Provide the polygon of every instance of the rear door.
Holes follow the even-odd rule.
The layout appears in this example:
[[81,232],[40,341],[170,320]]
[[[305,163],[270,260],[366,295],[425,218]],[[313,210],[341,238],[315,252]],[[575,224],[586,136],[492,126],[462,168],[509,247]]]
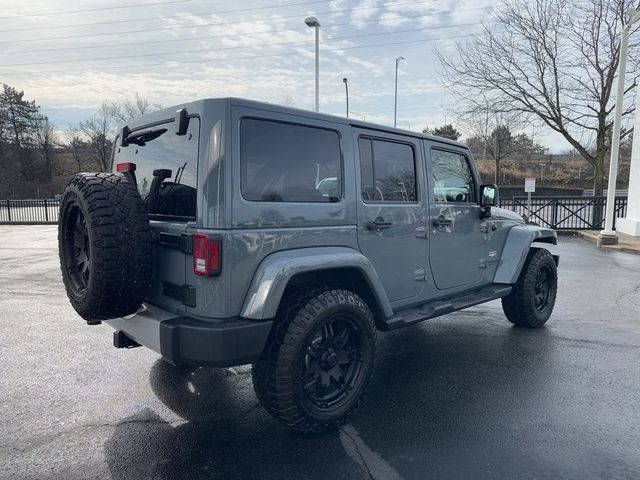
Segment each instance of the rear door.
[[452,146],[443,146],[425,140],[425,150],[428,154],[428,171],[431,205],[429,256],[431,270],[436,286],[440,290],[447,290],[477,284],[482,280],[486,262],[487,241],[486,236],[486,222],[480,219],[480,208],[477,198],[479,187],[479,178],[465,149]]
[[420,298],[424,287],[427,254],[425,204],[423,184],[422,157],[419,140],[408,137],[359,129],[354,129],[354,141],[359,168],[358,181],[358,241],[361,251],[372,263],[391,302],[409,303]]
[[122,146],[119,139],[114,158],[114,172],[118,163],[125,162],[133,162],[136,166],[135,176],[138,190],[148,209],[153,238],[153,262],[152,293],[147,299],[152,303],[177,311],[182,311],[190,304],[195,304],[195,289],[186,285],[186,268],[191,267],[191,256],[186,254],[190,246],[190,239],[186,233],[188,227],[196,222],[198,144],[199,140],[200,122],[197,117],[191,117],[189,121],[188,129],[185,135],[176,134],[172,119],[163,124],[137,128],[133,131],[132,135],[145,130],[167,130],[156,138],[149,140]]

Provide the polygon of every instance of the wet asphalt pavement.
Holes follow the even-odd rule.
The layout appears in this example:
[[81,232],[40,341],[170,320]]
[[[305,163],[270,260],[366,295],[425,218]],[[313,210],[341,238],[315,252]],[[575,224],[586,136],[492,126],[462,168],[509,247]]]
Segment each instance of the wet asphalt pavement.
[[604,253],[580,239],[564,239],[556,249],[561,256],[558,301],[554,315],[545,328],[535,331],[515,329],[504,318],[498,301],[379,336],[377,372],[366,403],[349,425],[334,433],[308,437],[293,433],[271,418],[256,402],[247,366],[234,369],[176,369],[147,349],[118,350],[112,347],[112,329],[105,325],[87,327],[70,307],[61,284],[54,226],[1,226],[0,239],[0,479],[34,478],[77,479],[93,478],[136,479],[214,478],[271,479],[592,478],[640,478],[640,256],[621,253]]

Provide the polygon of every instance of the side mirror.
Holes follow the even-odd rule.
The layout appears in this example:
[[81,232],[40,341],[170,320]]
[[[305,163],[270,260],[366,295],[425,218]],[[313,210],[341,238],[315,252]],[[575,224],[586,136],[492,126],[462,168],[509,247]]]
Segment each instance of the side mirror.
[[480,186],[480,196],[481,218],[489,218],[491,215],[491,207],[497,205],[498,201],[498,186],[491,184],[486,184]]
[[496,206],[498,202],[498,186],[491,184],[486,184],[480,186],[480,207],[487,207]]

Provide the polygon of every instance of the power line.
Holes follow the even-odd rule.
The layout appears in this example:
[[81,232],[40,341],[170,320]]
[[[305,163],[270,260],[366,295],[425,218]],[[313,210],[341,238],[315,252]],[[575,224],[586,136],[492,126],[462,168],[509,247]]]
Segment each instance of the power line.
[[0,20],[10,19],[31,17],[54,16],[65,14],[112,10],[121,9],[126,8],[126,9],[150,6],[170,4],[183,3],[189,2],[193,0],[169,0],[169,1],[128,5],[108,7],[101,7],[89,9],[75,10],[57,12],[53,12],[34,14],[26,14],[10,16],[4,16],[0,17]]
[[[172,65],[225,62],[237,60],[278,57],[300,55],[300,51],[282,53],[253,55],[202,60],[170,61],[132,65],[126,65],[73,69],[65,69],[38,71],[22,72],[0,72],[0,75],[32,75],[54,73],[68,73],[109,70],[137,68]],[[477,34],[466,34],[454,36],[433,38],[405,41],[343,47],[327,49],[321,49],[322,52],[329,52],[367,48],[423,43],[434,41],[464,38],[477,36]]]
[[[70,28],[90,26],[116,24],[156,20],[160,20],[187,17],[191,17],[194,15],[207,15],[222,14],[237,13],[260,10],[307,5],[321,3],[330,3],[335,0],[316,0],[278,5],[270,5],[258,7],[237,9],[194,14],[190,13],[173,15],[171,16],[149,17],[141,19],[132,19],[108,21],[66,25],[33,27],[16,29],[3,30],[4,33],[13,32],[30,31],[48,29]],[[183,1],[192,1],[190,0],[180,0]],[[175,3],[173,2],[165,2],[168,3]]]
[[[209,23],[197,25],[180,25],[168,27],[114,32],[109,32],[52,37],[41,38],[21,40],[3,41],[0,44],[14,43],[18,44],[42,41],[60,40],[67,39],[126,34],[133,33],[141,33],[162,31],[189,28],[199,28],[211,26],[224,26],[245,23],[255,23],[255,20],[241,20],[243,21]],[[387,4],[381,7],[356,7],[349,9],[320,12],[315,14],[316,16],[325,15],[363,10],[367,10],[385,8],[389,7],[430,3],[441,0],[415,0],[410,2]],[[280,20],[292,18],[300,18],[299,14],[293,15],[273,17],[269,20]]]
[[[240,36],[247,36],[246,32],[234,33],[236,34],[211,35],[196,37],[178,38],[163,40],[155,40],[140,42],[132,42],[109,44],[63,47],[47,49],[25,50],[14,50],[1,52],[5,54],[18,53],[22,54],[29,53],[36,53],[60,51],[68,51],[85,49],[106,48],[127,46],[171,43],[200,40],[206,40],[218,38],[226,38]],[[454,12],[464,12],[493,9],[496,5],[487,5],[487,6],[464,9],[447,10],[411,16],[411,20],[418,18],[428,17],[446,14]],[[376,23],[380,21],[378,18],[373,20],[365,20],[323,25],[323,29],[342,26],[357,25],[369,23]],[[299,32],[306,31],[306,27],[293,29],[294,28],[269,30],[255,32],[251,32],[251,35],[271,34],[285,32]],[[398,16],[396,17],[386,17],[385,20],[403,20],[408,17]]]
[[[177,55],[199,53],[204,53],[216,51],[223,51],[247,48],[272,47],[277,46],[301,44],[300,41],[290,41],[286,42],[273,42],[261,44],[226,47],[220,47],[178,51],[128,55],[125,56],[127,59],[169,55]],[[123,55],[115,56],[77,59],[67,60],[50,60],[39,62],[16,63],[10,64],[0,64],[0,67],[8,67],[23,66],[40,65],[62,63],[69,63],[112,60],[122,59]],[[394,31],[370,33],[327,38],[324,40],[331,41],[346,40],[356,38],[396,34],[421,32],[425,31],[425,28],[410,29]],[[434,26],[427,29],[430,30],[452,28],[479,25],[478,21],[473,23]]]
[[[126,55],[126,58],[137,58],[167,55],[175,55],[197,53],[204,53],[214,51],[222,51],[249,48],[254,48],[278,46],[298,44],[301,41],[291,41],[287,42],[272,42],[260,44],[225,47],[219,47],[169,52],[164,52],[130,55]],[[479,25],[478,21],[473,23],[442,25],[425,28],[419,28],[382,32],[370,33],[337,37],[329,37],[325,39],[329,41],[334,40],[344,40],[354,38],[394,34],[422,32],[426,30],[430,30],[454,28]],[[124,58],[122,54],[117,56],[86,58],[66,60],[51,60],[39,62],[31,62],[7,64],[0,64],[0,67],[39,65],[58,63],[68,63],[111,60]]]

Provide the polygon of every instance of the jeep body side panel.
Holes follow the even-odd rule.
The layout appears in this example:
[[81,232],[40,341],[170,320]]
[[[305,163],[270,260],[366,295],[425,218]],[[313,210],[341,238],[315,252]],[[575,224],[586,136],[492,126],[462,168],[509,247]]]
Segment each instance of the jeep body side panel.
[[296,274],[332,269],[355,269],[362,273],[377,302],[380,309],[384,316],[388,317],[392,316],[392,310],[382,285],[373,267],[367,258],[353,249],[341,247],[316,247],[282,251],[274,253],[263,260],[254,276],[241,311],[241,317],[253,319],[269,319],[275,316],[283,294],[288,283]]
[[517,282],[520,273],[533,242],[544,242],[553,244],[557,244],[557,237],[555,231],[551,229],[529,225],[516,225],[510,229],[503,248],[502,253],[494,279],[494,283],[507,284],[513,284]]
[[[224,274],[233,285],[224,302],[227,316],[242,315],[243,305],[252,281],[260,273],[256,271],[265,258],[280,251],[314,247],[337,246],[357,251],[355,190],[355,179],[352,144],[350,134],[351,127],[344,121],[332,121],[331,117],[295,110],[231,99],[228,152],[227,171],[225,175],[231,180],[228,198],[232,206],[230,245],[225,245],[225,265],[231,265]],[[332,133],[339,142],[341,159],[341,190],[338,201],[328,202],[259,201],[244,199],[241,186],[241,130],[243,120],[271,122],[283,125],[301,126]]]

